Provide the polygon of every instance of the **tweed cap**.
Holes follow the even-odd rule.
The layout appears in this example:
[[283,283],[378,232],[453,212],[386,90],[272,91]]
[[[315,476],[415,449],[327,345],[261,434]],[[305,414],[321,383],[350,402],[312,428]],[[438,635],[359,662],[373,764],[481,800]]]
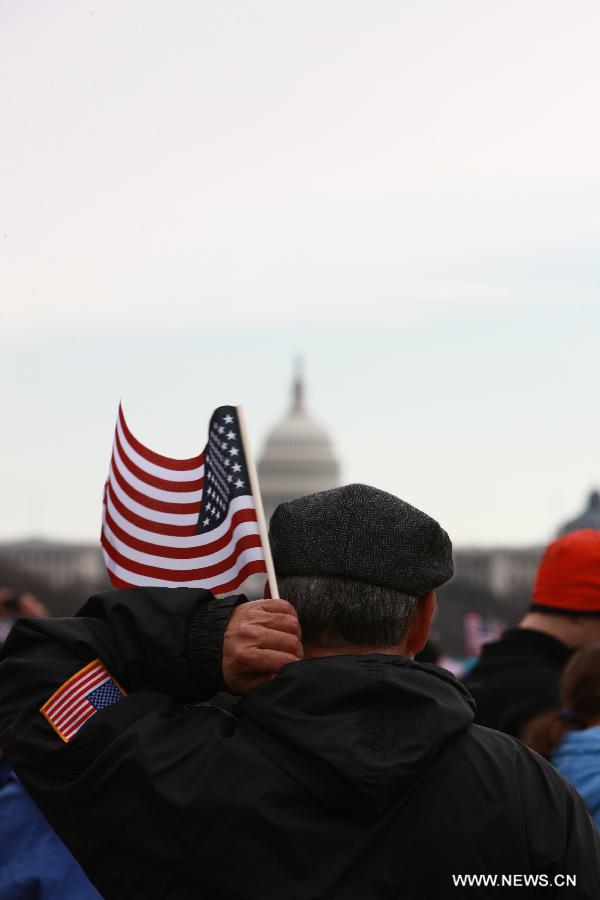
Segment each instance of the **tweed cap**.
[[402,500],[388,493],[364,484],[351,484],[280,504],[271,516],[269,536],[277,575],[312,575],[347,578],[387,587],[412,596],[421,596],[450,579],[453,574],[452,546],[448,535],[434,519]]

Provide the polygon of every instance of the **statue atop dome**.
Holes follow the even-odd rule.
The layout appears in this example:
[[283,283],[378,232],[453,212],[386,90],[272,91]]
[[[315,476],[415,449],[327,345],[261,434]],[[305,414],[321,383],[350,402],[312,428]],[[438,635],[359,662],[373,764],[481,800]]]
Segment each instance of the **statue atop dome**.
[[559,530],[557,536],[561,536],[570,532],[582,529],[589,529],[600,530],[600,492],[594,489],[589,495],[587,505],[583,512],[576,518],[564,524]]
[[304,384],[304,366],[302,357],[297,357],[295,361],[295,371],[292,389],[292,412],[304,412],[304,395],[305,391]]
[[297,359],[292,386],[291,401],[288,413],[268,434],[263,450],[258,460],[258,472],[265,513],[268,519],[278,504],[297,497],[338,486],[340,482],[340,467],[327,432],[307,413],[305,402],[305,385],[302,361]]

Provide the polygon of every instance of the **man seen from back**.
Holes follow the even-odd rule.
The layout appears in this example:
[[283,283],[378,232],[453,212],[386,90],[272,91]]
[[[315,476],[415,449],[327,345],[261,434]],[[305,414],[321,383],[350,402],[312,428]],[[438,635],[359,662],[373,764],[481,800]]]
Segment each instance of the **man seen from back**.
[[[529,885],[527,896],[600,898],[600,839],[580,797],[548,764],[513,738],[473,724],[475,706],[468,692],[448,671],[412,660],[426,641],[435,605],[434,589],[453,575],[450,538],[433,519],[394,496],[364,485],[351,485],[281,504],[271,519],[270,537],[282,599],[248,602],[241,596],[216,599],[202,589],[141,588],[107,592],[91,598],[74,619],[22,621],[13,629],[0,664],[0,740],[31,794],[105,898],[304,900],[436,900],[506,896],[502,878]],[[224,687],[241,698],[229,713],[207,701]]]

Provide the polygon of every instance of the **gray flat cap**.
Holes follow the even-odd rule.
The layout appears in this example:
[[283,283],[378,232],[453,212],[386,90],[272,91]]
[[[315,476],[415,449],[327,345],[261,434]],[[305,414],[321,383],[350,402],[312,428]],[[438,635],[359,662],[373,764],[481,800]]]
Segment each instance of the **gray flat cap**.
[[271,516],[269,536],[277,576],[302,575],[338,576],[388,587],[413,596],[421,596],[450,579],[453,574],[452,546],[448,535],[434,519],[402,500],[388,493],[363,484],[351,484],[280,504]]

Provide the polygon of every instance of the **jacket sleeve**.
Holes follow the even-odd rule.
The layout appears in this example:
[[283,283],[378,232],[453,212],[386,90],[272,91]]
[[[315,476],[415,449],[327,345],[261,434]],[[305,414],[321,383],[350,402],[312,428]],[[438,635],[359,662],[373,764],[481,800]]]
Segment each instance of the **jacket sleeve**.
[[[190,848],[176,836],[186,829],[193,812],[186,810],[185,785],[202,770],[203,759],[210,751],[228,719],[209,706],[194,706],[224,689],[221,671],[221,656],[224,631],[233,608],[247,598],[240,596],[217,600],[204,590],[155,588],[112,591],[93,596],[73,619],[22,619],[15,624],[0,657],[0,744],[28,791],[67,845],[86,867],[114,842],[115,822],[126,798],[128,816],[143,827],[121,830],[119,840],[126,845],[129,859],[149,857],[157,846],[169,846],[169,861],[175,864]],[[70,677],[98,658],[127,696],[93,714],[66,743],[41,713],[40,708]]]

